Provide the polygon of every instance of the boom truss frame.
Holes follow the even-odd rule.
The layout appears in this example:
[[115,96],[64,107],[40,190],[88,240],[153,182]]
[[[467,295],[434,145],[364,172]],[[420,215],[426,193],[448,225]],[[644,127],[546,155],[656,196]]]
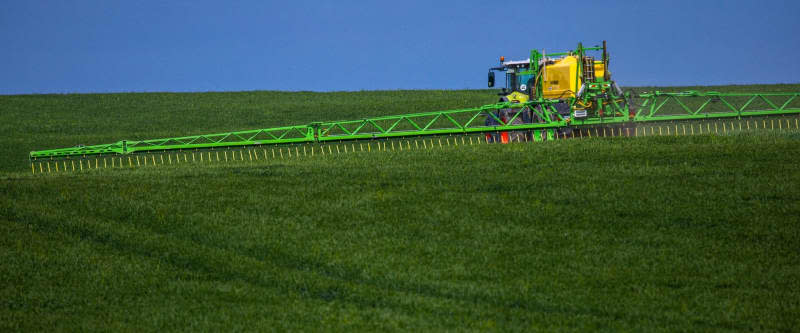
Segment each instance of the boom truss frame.
[[[322,143],[330,141],[363,140],[438,135],[480,133],[527,130],[544,131],[550,135],[559,129],[588,127],[607,124],[636,123],[795,114],[800,114],[800,105],[791,104],[800,101],[800,92],[788,93],[734,93],[689,91],[673,93],[656,91],[632,97],[628,96],[625,103],[620,103],[615,97],[602,100],[607,111],[601,116],[594,114],[579,118],[571,104],[569,116],[561,115],[556,106],[562,100],[540,99],[522,103],[505,102],[463,109],[374,117],[357,120],[315,122],[311,124],[147,140],[123,140],[115,143],[35,151],[29,152],[31,160],[93,155],[120,154],[174,150],[212,149],[226,147],[312,143]],[[531,122],[520,122],[522,110],[529,111],[537,121]],[[630,110],[631,101],[639,101],[639,107],[634,110]],[[504,111],[509,117],[499,116]]]

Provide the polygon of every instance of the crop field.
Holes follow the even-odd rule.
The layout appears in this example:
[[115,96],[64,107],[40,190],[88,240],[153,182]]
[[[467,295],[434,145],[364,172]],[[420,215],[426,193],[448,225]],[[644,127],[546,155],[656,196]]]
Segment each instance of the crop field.
[[[492,90],[471,91],[156,93],[0,96],[0,229],[0,331],[60,330],[291,330],[664,331],[797,331],[800,320],[800,129],[787,128],[679,136],[599,137],[501,145],[457,143],[431,146],[409,139],[405,149],[361,151],[254,159],[199,163],[182,163],[32,174],[27,155],[31,150],[285,125],[477,106],[497,101]],[[673,87],[659,90],[800,91],[800,85],[765,85],[761,86]]]

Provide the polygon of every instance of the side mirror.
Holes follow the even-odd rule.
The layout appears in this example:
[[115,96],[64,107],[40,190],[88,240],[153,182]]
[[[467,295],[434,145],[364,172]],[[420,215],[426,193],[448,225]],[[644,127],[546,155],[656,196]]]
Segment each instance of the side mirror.
[[495,74],[493,71],[489,71],[488,74],[488,87],[494,87],[495,83]]

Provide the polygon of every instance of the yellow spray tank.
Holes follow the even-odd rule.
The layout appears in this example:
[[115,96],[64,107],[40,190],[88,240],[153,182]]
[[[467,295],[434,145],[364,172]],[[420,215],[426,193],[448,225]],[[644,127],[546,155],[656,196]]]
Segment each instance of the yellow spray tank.
[[589,57],[584,58],[586,65],[583,71],[584,75],[578,75],[578,67],[579,65],[578,56],[574,55],[568,55],[557,59],[547,60],[544,67],[542,83],[542,96],[547,99],[562,99],[575,98],[583,83],[584,77],[593,82],[595,77],[604,77],[605,73],[605,66],[602,61],[596,61]]

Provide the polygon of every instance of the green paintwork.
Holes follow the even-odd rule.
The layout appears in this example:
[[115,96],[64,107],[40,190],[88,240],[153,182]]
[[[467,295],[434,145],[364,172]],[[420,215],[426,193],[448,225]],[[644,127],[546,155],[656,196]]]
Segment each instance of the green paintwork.
[[[356,120],[317,122],[303,125],[138,141],[124,140],[109,144],[82,146],[30,152],[29,159],[36,159],[176,150],[212,149],[226,147],[308,143],[321,143],[332,141],[386,139],[386,138],[497,132],[515,130],[533,131],[533,138],[539,142],[543,131],[548,139],[552,139],[558,129],[612,124],[793,114],[800,114],[800,107],[790,107],[800,93],[730,93],[690,91],[675,93],[654,92],[633,96],[629,93],[618,94],[613,87],[614,81],[601,77],[585,83],[584,91],[579,97],[562,100],[542,98],[542,83],[531,89],[534,94],[529,102],[515,104],[510,102],[491,104],[473,108],[376,117]],[[579,55],[578,75],[582,75],[585,51],[602,51],[602,61],[608,63],[605,41],[602,47],[585,48],[579,43],[575,51],[548,54],[548,56]],[[544,55],[532,49],[528,73],[533,74],[541,70],[539,62]],[[519,124],[520,113],[512,110],[532,112],[537,121]],[[554,106],[560,102],[569,106],[569,117],[560,115]],[[505,121],[498,115],[504,109],[513,115]],[[586,112],[585,117],[576,117],[576,111]],[[489,117],[493,118],[495,125],[486,125]],[[639,108],[630,107],[638,102]]]
[[[626,107],[616,110],[621,112],[608,112],[602,117],[595,115],[571,121],[566,120],[557,113],[554,107],[558,100],[537,100],[519,104],[507,103],[491,104],[476,108],[387,116],[345,121],[318,122],[304,125],[139,141],[129,140],[108,144],[35,151],[30,153],[30,159],[106,154],[114,154],[185,149],[208,149],[226,147],[374,139],[434,135],[481,133],[515,130],[538,130],[588,126],[606,124],[740,117],[791,114],[800,114],[800,108],[787,106],[800,97],[800,93],[757,93],[749,94],[688,91],[677,93],[652,92],[642,94],[637,98],[643,102],[632,118]],[[493,112],[505,108],[516,109],[529,108],[544,121],[538,123],[512,124],[513,120],[519,113],[504,122]],[[499,126],[485,126],[486,117],[494,117]],[[749,108],[758,100],[770,107],[755,109]],[[744,98],[745,102],[739,106],[731,102],[730,98]],[[687,107],[687,99],[695,99],[699,107]],[[711,111],[710,104],[721,106],[723,110]],[[673,106],[670,113],[663,113],[669,105]],[[683,113],[675,113],[676,108]],[[552,131],[548,131],[548,136],[552,136]]]

